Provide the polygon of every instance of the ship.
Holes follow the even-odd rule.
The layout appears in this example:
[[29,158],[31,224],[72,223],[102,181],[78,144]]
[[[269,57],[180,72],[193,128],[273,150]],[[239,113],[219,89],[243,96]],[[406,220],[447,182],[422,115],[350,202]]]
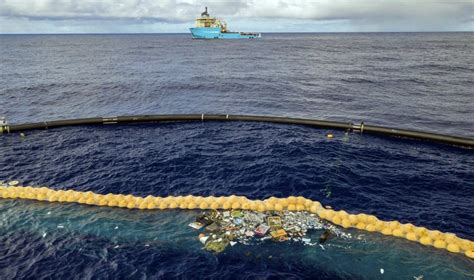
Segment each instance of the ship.
[[230,32],[227,28],[227,23],[221,20],[216,18],[209,15],[207,7],[205,7],[205,11],[201,13],[201,17],[196,19],[195,26],[196,27],[190,28],[193,39],[253,39],[262,37],[260,33],[250,32]]

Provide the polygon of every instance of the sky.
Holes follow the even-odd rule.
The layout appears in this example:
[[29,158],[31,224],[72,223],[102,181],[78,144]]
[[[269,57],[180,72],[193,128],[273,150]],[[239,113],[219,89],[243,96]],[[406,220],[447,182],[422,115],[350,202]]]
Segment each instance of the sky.
[[0,33],[180,33],[188,32],[188,28],[194,26],[194,21],[207,6],[211,15],[227,21],[230,31],[287,32],[392,32],[445,31],[474,31],[474,0],[241,0],[219,1],[184,0],[0,0]]

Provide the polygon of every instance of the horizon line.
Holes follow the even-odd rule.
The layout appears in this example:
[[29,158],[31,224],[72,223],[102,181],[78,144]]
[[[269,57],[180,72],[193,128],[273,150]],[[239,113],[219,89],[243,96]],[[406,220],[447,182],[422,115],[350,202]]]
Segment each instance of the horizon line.
[[[332,34],[337,33],[341,34],[354,33],[474,33],[474,29],[473,31],[297,31],[267,32],[263,31],[257,33],[270,34]],[[116,32],[77,32],[75,33],[0,33],[0,37],[2,35],[148,35],[179,35],[192,34],[188,32],[126,32],[122,33]]]

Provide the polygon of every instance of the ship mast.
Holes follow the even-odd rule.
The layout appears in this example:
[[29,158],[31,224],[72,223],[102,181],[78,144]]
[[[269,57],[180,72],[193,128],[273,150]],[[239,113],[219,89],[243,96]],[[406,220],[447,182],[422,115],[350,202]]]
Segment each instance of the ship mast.
[[209,17],[207,5],[205,8],[205,11],[201,13],[201,17]]

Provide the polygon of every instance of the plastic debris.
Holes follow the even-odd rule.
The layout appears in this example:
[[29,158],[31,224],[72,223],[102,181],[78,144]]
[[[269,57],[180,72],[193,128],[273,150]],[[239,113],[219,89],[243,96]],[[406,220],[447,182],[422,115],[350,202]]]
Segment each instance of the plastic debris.
[[215,253],[219,253],[223,252],[230,242],[226,239],[220,238],[219,239],[213,240],[207,242],[204,248],[209,251],[211,251]]
[[[344,238],[351,238],[350,234],[341,231],[331,224],[321,221],[318,216],[312,213],[304,211],[295,212],[287,211],[272,211],[260,212],[248,210],[213,210],[203,212],[197,217],[195,222],[188,224],[200,232],[198,239],[204,245],[204,249],[217,254],[225,250],[229,246],[234,246],[238,244],[247,245],[254,245],[271,240],[274,242],[283,242],[287,241],[300,243],[304,246],[315,246],[319,245],[324,251],[324,247],[321,244],[325,242],[333,235]],[[324,230],[318,242],[312,242],[312,239],[306,236],[309,230]]]
[[331,233],[329,230],[325,230],[323,234],[320,236],[319,241],[320,244],[324,244],[327,240],[330,237]]
[[270,233],[273,239],[277,240],[278,241],[286,241],[288,239],[286,231],[282,229],[277,229],[279,230],[271,231]]
[[236,211],[232,211],[231,216],[235,218],[240,218],[244,216],[244,215],[241,211],[235,210]]
[[196,222],[201,224],[205,226],[207,226],[213,223],[212,219],[209,216],[203,215],[196,217]]
[[209,231],[214,232],[212,231],[216,231],[220,228],[219,227],[216,223],[212,223],[206,227],[206,230]]
[[11,181],[7,184],[10,186],[15,186],[19,184],[19,181],[18,181],[14,180],[16,181]]
[[263,237],[264,235],[265,237],[265,234],[269,231],[270,227],[265,224],[262,224],[258,226],[255,231],[255,235]]
[[267,217],[267,223],[270,228],[281,228],[282,224],[281,218],[278,216]]
[[199,239],[202,244],[206,244],[206,242],[209,238],[209,236],[203,236],[199,238]]
[[382,274],[384,274],[384,269],[382,267],[380,270],[381,275]]
[[197,230],[201,229],[204,225],[198,222],[193,222],[189,224],[189,226]]

